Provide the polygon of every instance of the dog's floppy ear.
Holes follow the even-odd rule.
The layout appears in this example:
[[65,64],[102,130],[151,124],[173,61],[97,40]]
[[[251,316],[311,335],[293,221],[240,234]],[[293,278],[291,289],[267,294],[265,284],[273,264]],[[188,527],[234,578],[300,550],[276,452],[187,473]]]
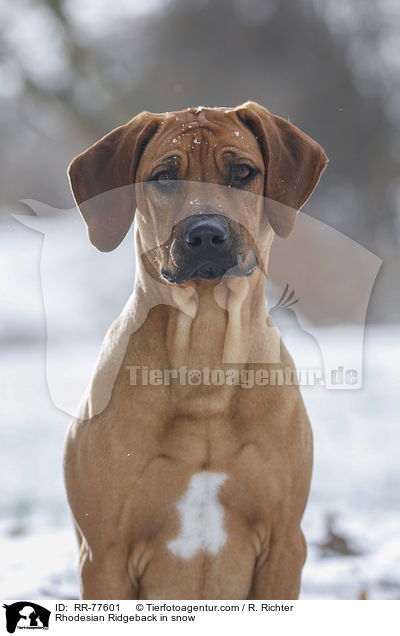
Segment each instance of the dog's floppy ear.
[[159,125],[159,116],[144,111],[126,124],[115,129],[74,159],[68,169],[68,173],[73,194],[79,209],[87,225],[90,241],[101,251],[110,251],[117,247],[126,235],[133,220],[136,206],[134,192],[135,173],[144,147]]
[[310,196],[316,186],[321,175],[327,164],[328,160],[322,147],[299,129],[288,121],[272,114],[265,108],[254,102],[248,102],[237,108],[240,119],[250,127],[258,140],[263,154],[265,166],[265,181],[264,194],[267,199],[266,208],[270,224],[275,232],[281,237],[286,238],[291,232],[294,226],[297,211],[301,208]]

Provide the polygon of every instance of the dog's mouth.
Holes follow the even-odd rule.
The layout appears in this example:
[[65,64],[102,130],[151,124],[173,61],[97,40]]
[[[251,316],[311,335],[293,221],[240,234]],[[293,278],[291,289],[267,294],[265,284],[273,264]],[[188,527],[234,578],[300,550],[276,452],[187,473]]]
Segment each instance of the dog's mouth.
[[199,278],[209,280],[213,280],[222,277],[226,273],[227,269],[223,266],[214,262],[210,261],[205,263],[199,267],[191,274],[190,279],[194,279]]
[[193,280],[199,279],[208,280],[216,280],[221,278],[225,275],[232,276],[246,277],[251,275],[256,268],[258,264],[257,258],[255,256],[252,265],[244,270],[237,264],[224,265],[214,261],[208,261],[195,268],[193,271],[179,272],[173,274],[163,267],[161,273],[162,278],[163,278],[170,283],[179,284]]
[[209,261],[203,264],[191,272],[178,272],[174,274],[163,268],[160,273],[164,279],[171,283],[179,284],[193,280],[199,279],[210,280],[215,280],[221,278],[229,269],[217,263]]

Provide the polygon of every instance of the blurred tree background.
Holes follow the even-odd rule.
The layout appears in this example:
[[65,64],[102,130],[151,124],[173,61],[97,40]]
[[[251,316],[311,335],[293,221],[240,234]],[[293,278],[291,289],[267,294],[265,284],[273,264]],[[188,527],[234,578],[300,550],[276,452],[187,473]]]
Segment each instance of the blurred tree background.
[[251,98],[293,122],[322,144],[331,160],[320,187],[307,206],[307,212],[354,239],[384,259],[369,312],[369,321],[396,321],[400,319],[398,296],[400,224],[400,4],[393,0],[174,0],[84,0],[0,0],[0,137],[2,154],[0,219],[0,231],[10,225],[10,212],[25,210],[19,199],[35,198],[60,208],[72,206],[65,170],[72,157],[114,127],[121,124],[143,109],[157,112],[197,105],[234,106]]

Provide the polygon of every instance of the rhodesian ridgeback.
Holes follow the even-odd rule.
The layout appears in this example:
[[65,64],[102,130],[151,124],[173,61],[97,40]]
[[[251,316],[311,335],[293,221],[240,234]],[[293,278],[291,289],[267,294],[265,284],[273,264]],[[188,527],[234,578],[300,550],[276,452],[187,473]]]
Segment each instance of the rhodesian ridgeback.
[[328,161],[322,147],[293,125],[252,101],[235,108],[196,108],[161,114],[141,113],[126,124],[114,130],[73,160],[68,171],[74,197],[87,225],[91,242],[101,251],[112,251],[124,238],[135,216],[136,269],[134,290],[126,306],[106,335],[93,379],[66,436],[65,477],[68,496],[80,543],[80,576],[82,596],[87,599],[297,599],[306,547],[300,524],[308,496],[312,466],[312,433],[297,383],[278,380],[294,365],[268,314],[265,291],[268,256],[274,234],[285,238],[292,230],[297,213],[313,191]]

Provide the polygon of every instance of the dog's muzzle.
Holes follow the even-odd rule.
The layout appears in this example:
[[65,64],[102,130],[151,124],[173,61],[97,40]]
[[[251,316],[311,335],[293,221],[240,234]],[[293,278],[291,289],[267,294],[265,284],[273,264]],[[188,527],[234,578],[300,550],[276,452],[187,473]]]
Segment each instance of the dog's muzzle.
[[227,272],[236,268],[238,264],[238,257],[233,248],[229,226],[221,215],[198,215],[189,219],[180,235],[174,238],[172,249],[172,253],[179,252],[180,260],[178,271],[173,277],[167,270],[163,270],[162,274],[169,282],[180,283],[195,279],[213,280],[221,277]]

